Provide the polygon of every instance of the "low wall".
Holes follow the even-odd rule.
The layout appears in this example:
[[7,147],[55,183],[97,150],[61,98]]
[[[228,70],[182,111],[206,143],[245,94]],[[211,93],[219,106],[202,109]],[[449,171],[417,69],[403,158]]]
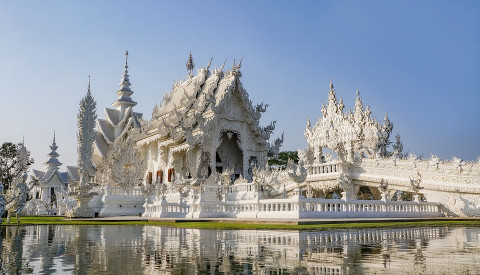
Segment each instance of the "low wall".
[[102,199],[103,205],[104,205],[100,213],[100,216],[137,216],[143,214],[145,211],[144,206],[145,198],[140,187],[127,188],[115,187],[106,187]]
[[340,199],[309,199],[298,197],[285,199],[268,199],[244,201],[205,201],[200,199],[195,201],[190,208],[185,204],[168,203],[165,201],[154,204],[149,204],[146,208],[147,210],[144,216],[151,217],[170,217],[183,218],[187,217],[198,218],[230,218],[287,219],[312,219],[335,218],[385,218],[400,217],[404,218],[419,217],[439,217],[444,215],[439,204],[430,202],[402,201],[360,200],[347,201]]

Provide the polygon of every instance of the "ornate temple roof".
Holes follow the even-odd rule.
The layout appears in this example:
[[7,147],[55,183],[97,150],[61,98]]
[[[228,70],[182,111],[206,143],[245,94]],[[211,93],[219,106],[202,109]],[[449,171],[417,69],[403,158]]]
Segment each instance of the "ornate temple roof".
[[108,151],[108,144],[112,143],[117,139],[123,136],[132,128],[140,128],[143,114],[134,112],[133,108],[137,103],[131,99],[133,92],[130,87],[131,85],[128,73],[128,52],[127,50],[126,55],[124,70],[120,84],[119,83],[120,88],[116,93],[118,96],[117,100],[112,104],[112,108],[105,108],[105,119],[97,119],[97,129],[95,139],[95,150],[101,157],[105,157]]
[[[260,127],[259,122],[261,115],[266,109],[267,105],[259,104],[254,106],[241,82],[241,61],[238,65],[234,62],[232,69],[225,72],[222,67],[210,71],[211,62],[205,67],[198,69],[196,75],[190,73],[184,80],[174,84],[170,93],[164,95],[162,105],[155,106],[152,114],[152,118],[146,126],[146,132],[143,139],[139,143],[145,143],[158,138],[171,138],[175,144],[185,141],[192,146],[200,142],[206,129],[213,126],[214,114],[231,112],[234,108],[246,115],[227,118],[230,120],[245,120],[252,131],[259,138],[255,139],[267,147],[271,147],[268,140],[275,127],[275,122],[266,127]],[[238,103],[233,106],[224,106],[230,97],[235,97]],[[282,143],[277,141],[278,145]]]
[[60,172],[59,167],[63,164],[58,161],[59,154],[55,151],[59,148],[57,147],[55,139],[55,132],[54,134],[52,145],[50,145],[51,152],[48,154],[49,160],[45,163],[46,169],[45,171],[33,170],[34,176],[39,179],[39,185],[42,186],[47,186],[47,187],[51,186],[50,182],[51,183],[55,176],[57,176],[59,180],[62,184],[68,184],[69,178],[73,181],[78,181],[78,167],[68,166],[67,168],[67,172]]
[[331,81],[327,104],[326,107],[322,102],[322,115],[312,128],[310,121],[307,121],[307,125],[305,131],[305,136],[310,148],[321,147],[325,147],[330,149],[334,152],[342,159],[346,159],[350,161],[357,155],[365,156],[371,158],[378,154],[385,154],[388,141],[393,125],[389,120],[386,113],[383,124],[371,116],[370,106],[364,107],[358,89],[356,98],[355,105],[353,110],[344,111],[343,99],[337,100],[335,91],[333,87],[333,82]]

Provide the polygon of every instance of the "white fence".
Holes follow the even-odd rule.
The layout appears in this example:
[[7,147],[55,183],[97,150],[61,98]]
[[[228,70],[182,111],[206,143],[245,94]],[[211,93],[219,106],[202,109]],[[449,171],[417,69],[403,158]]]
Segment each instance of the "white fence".
[[279,199],[267,199],[244,201],[204,201],[199,199],[189,207],[185,204],[168,203],[165,201],[154,204],[149,204],[146,208],[145,216],[150,217],[182,217],[205,218],[250,218],[297,219],[343,218],[379,218],[402,217],[406,218],[411,217],[438,217],[443,215],[439,204],[431,202],[399,201],[361,200],[355,200],[347,201],[340,199],[315,199],[297,198]]

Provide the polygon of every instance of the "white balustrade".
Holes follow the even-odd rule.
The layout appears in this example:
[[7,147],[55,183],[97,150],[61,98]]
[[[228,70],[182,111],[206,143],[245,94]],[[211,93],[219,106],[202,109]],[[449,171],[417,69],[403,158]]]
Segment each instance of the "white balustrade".
[[340,199],[317,199],[295,198],[290,198],[286,199],[270,199],[243,201],[200,201],[196,203],[194,208],[189,208],[186,204],[170,203],[164,202],[155,204],[151,204],[146,207],[146,212],[145,216],[154,217],[185,217],[190,209],[192,212],[192,217],[203,218],[209,217],[226,218],[280,218],[284,219],[321,218],[353,218],[424,217],[436,217],[444,215],[440,209],[440,205],[436,203],[426,202],[402,201],[356,200],[347,201]]
[[341,162],[330,162],[328,163],[314,164],[309,167],[308,168],[310,172],[309,174],[312,175],[317,175],[324,174],[341,172]]

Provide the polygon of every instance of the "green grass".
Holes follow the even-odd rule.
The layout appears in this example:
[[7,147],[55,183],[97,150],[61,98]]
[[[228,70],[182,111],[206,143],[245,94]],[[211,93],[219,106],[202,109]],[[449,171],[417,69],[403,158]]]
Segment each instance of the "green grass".
[[[231,229],[239,230],[243,229],[266,230],[316,230],[339,229],[377,228],[408,227],[427,227],[450,226],[480,226],[480,220],[462,220],[458,221],[446,220],[421,221],[401,222],[375,222],[347,223],[313,224],[303,225],[281,224],[244,223],[234,222],[219,222],[215,221],[199,222],[178,222],[134,221],[88,221],[72,219],[68,219],[61,217],[45,217],[30,216],[26,217],[21,217],[21,223],[17,225],[16,220],[13,216],[9,226],[44,225],[139,225],[162,226],[181,228],[210,229]],[[2,225],[5,225],[5,221]]]

